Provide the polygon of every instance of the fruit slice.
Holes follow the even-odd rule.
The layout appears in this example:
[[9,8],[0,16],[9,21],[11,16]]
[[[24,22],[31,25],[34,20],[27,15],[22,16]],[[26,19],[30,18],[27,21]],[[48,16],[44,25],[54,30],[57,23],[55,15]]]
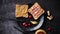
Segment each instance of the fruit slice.
[[35,21],[29,21],[33,24],[37,24],[39,22]]

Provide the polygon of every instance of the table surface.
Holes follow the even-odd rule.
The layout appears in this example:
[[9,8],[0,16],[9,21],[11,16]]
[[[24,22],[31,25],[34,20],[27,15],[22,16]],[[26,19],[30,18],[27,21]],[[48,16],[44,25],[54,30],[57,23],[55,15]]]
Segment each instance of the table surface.
[[[0,0],[0,34],[23,34],[23,33],[15,29],[14,26],[18,26],[16,21],[12,20],[15,19],[15,5],[18,4],[22,4],[26,3],[26,4],[30,3],[34,4],[32,3],[38,2],[42,7],[42,9],[43,7],[45,11],[50,10],[52,15],[53,15],[54,19],[50,22],[45,22],[47,23],[43,22],[46,24],[43,24],[41,28],[45,30],[47,33],[48,34],[60,34],[59,31],[60,33],[60,14],[59,16],[60,10],[59,11],[60,6],[59,3],[60,5],[59,0]],[[47,30],[49,26],[51,28],[53,29],[50,31]],[[29,34],[34,34],[34,32],[30,32],[32,33],[26,33]]]

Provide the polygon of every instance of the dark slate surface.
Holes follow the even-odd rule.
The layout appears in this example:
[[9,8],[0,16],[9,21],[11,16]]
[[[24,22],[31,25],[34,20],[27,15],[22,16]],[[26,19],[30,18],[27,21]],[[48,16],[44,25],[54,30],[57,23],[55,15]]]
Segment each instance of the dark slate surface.
[[[0,0],[0,34],[23,34],[23,33],[15,29],[15,28],[13,27],[18,25],[16,23],[18,22],[14,21],[15,17],[15,5],[17,4],[21,4],[28,3],[26,4],[31,3],[38,2],[46,11],[49,10],[50,10],[53,16],[54,16],[54,20],[53,21],[52,20],[50,24],[48,21],[45,25],[43,24],[44,25],[40,28],[44,28],[42,29],[46,30],[47,34],[60,34],[60,13],[59,15],[60,11],[60,8],[59,10],[60,6],[59,0]],[[54,29],[52,31],[48,31],[47,28],[50,27]],[[32,33],[27,33],[30,34],[34,34],[34,32],[30,32]]]

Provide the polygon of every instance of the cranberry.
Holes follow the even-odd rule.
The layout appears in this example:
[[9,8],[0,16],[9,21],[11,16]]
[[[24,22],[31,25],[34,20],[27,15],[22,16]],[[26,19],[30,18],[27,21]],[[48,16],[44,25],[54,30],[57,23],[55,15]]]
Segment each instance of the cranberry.
[[29,25],[25,22],[23,22],[23,26],[27,26]]
[[30,18],[32,18],[31,14],[29,17]]
[[25,22],[22,24],[25,25],[27,23]]
[[31,24],[28,24],[29,27]]
[[26,26],[27,26],[27,24],[23,25]]
[[51,29],[49,26],[48,28],[49,32]]
[[26,23],[23,23],[24,26]]

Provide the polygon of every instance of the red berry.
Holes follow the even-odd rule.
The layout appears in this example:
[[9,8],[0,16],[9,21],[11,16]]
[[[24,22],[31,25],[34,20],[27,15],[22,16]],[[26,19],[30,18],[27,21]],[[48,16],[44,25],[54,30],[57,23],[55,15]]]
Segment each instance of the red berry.
[[30,18],[32,18],[31,14],[29,17]]
[[23,25],[27,24],[25,23],[24,21]]
[[23,25],[26,26],[27,26],[27,24]]
[[28,24],[29,27],[31,24]]
[[22,24],[25,25],[25,23]]
[[27,26],[27,23],[25,22],[23,22],[23,26]]
[[48,30],[50,31],[51,29],[49,26]]

